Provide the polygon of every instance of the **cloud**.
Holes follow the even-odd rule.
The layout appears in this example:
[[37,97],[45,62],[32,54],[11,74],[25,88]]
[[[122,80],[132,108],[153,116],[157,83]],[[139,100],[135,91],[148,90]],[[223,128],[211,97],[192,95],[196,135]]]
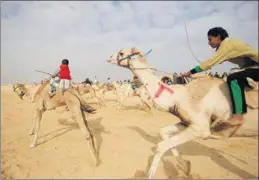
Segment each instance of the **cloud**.
[[[52,73],[57,68],[63,58],[69,59],[72,76],[75,81],[81,81],[87,77],[92,78],[96,75],[99,80],[104,81],[109,77],[113,79],[128,79],[132,77],[131,72],[107,63],[106,59],[113,53],[122,48],[138,47],[143,51],[148,51],[151,47],[154,51],[149,55],[148,59],[153,66],[169,72],[186,72],[197,64],[188,47],[183,21],[186,21],[191,46],[199,60],[204,61],[212,55],[213,51],[207,44],[207,39],[206,35],[209,28],[219,26],[226,28],[232,37],[242,40],[258,49],[258,1],[228,1],[224,2],[206,1],[202,2],[188,1],[179,2],[175,1],[141,1],[137,2],[129,1],[114,2],[108,1],[80,1],[74,2],[48,1],[14,2],[1,1],[2,10],[1,15],[1,80],[2,84],[6,83],[39,81],[47,77],[34,71],[36,69]],[[233,66],[227,63],[216,66],[213,71],[224,72]]]

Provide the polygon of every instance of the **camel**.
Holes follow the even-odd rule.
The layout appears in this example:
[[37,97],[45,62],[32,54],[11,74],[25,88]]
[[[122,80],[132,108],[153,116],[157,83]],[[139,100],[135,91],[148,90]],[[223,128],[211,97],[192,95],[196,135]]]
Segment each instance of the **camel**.
[[96,86],[98,85],[93,85],[93,87],[97,90],[95,91],[99,91],[103,99],[104,99],[105,93],[110,91],[114,92],[112,93],[117,96],[115,90],[116,90],[114,86],[111,84],[107,84],[105,83],[100,85]]
[[54,109],[58,107],[66,105],[72,114],[73,119],[75,119],[79,125],[80,128],[83,133],[84,137],[90,145],[91,151],[95,159],[95,162],[97,166],[99,162],[99,159],[96,150],[95,143],[95,139],[85,118],[85,115],[83,111],[90,112],[90,113],[95,111],[94,109],[89,106],[81,99],[79,97],[75,89],[71,88],[64,92],[64,95],[62,95],[61,90],[57,88],[57,93],[51,99],[48,95],[49,85],[50,80],[45,80],[38,90],[35,95],[35,111],[33,117],[33,122],[32,127],[29,134],[34,136],[30,146],[32,148],[36,147],[37,143],[37,140],[40,128],[40,122],[42,118],[42,115],[45,111]]
[[126,97],[134,96],[138,96],[143,104],[145,104],[146,108],[147,106],[150,112],[151,109],[151,107],[148,102],[148,101],[150,98],[146,92],[145,88],[146,87],[142,86],[136,89],[136,93],[134,93],[133,88],[132,90],[131,84],[125,84],[121,86],[117,82],[113,81],[112,84],[115,88],[117,97],[118,98],[117,101],[116,106],[119,105],[117,109],[121,109],[123,102],[124,101]]
[[[155,74],[155,69],[149,65],[145,56],[137,48],[130,48],[132,49],[120,50],[119,52],[112,55],[108,58],[108,62],[131,70],[134,75],[145,85],[147,91],[152,98],[153,96],[153,101],[161,108],[176,115],[182,122],[162,128],[160,134],[163,140],[157,145],[156,153],[148,173],[148,177],[151,178],[155,175],[156,170],[162,157],[167,151],[171,149],[171,151],[175,157],[179,168],[183,171],[186,176],[190,175],[191,163],[183,159],[177,150],[176,147],[187,142],[200,138],[207,139],[211,138],[214,139],[220,139],[220,136],[218,136],[211,134],[211,126],[219,120],[228,120],[232,114],[232,107],[229,90],[226,83],[222,79],[214,78],[202,78],[194,79],[186,85],[181,87],[168,86],[160,82],[158,77]],[[237,130],[241,126],[233,128],[231,132],[226,135],[226,137],[231,137]],[[251,119],[247,119],[243,125],[251,123]],[[258,134],[258,127],[254,126],[251,128],[255,128]],[[255,121],[258,123],[257,117],[254,117]],[[254,89],[257,93],[258,93],[258,89]],[[258,107],[254,110],[258,112]]]
[[78,94],[81,96],[87,93],[90,93],[91,99],[95,99],[97,104],[99,107],[100,109],[101,107],[101,105],[105,106],[104,102],[103,104],[102,101],[96,94],[96,92],[95,87],[94,89],[91,85],[87,84],[82,84],[80,85],[75,85],[75,88]]
[[40,86],[41,85],[37,85],[33,84],[33,85],[28,87],[28,85],[22,84],[16,83],[18,84],[12,85],[13,91],[14,92],[20,97],[20,99],[24,100],[24,99],[29,101],[34,102],[34,96],[37,90]]

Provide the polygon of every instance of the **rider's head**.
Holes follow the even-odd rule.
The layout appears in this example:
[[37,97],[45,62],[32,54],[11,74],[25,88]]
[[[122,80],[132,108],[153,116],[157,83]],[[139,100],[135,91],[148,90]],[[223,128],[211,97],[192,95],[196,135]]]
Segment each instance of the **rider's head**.
[[63,59],[62,62],[63,65],[69,65],[69,61],[67,59]]
[[218,48],[220,44],[225,38],[229,37],[228,32],[224,29],[221,27],[216,27],[209,29],[209,30],[207,34],[208,36],[208,41],[210,46],[213,48]]

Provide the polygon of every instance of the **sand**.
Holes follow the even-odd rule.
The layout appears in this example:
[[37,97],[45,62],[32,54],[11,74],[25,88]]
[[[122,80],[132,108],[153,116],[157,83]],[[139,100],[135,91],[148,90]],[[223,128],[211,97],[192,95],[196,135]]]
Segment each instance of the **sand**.
[[[97,143],[99,147],[101,163],[97,168],[93,164],[93,159],[88,146],[76,122],[71,119],[69,112],[62,112],[62,108],[45,112],[42,119],[41,125],[40,136],[38,144],[35,148],[29,148],[31,138],[28,134],[32,123],[33,103],[21,100],[12,91],[10,86],[1,86],[1,93],[1,173],[3,178],[147,178],[146,174],[150,161],[154,154],[154,150],[156,145],[161,139],[159,135],[160,128],[178,122],[178,118],[165,112],[154,110],[152,115],[145,111],[140,101],[137,97],[133,97],[125,101],[123,109],[120,111],[114,108],[114,95],[110,92],[105,95],[107,107],[103,107],[94,114],[87,115],[87,119],[97,138]],[[254,178],[258,177],[258,141],[257,137],[235,137],[227,140],[197,140],[181,145],[178,149],[184,158],[191,161],[192,165],[191,173],[193,178]],[[169,151],[163,158],[161,162],[154,178],[177,178],[179,175],[174,165],[175,159]]]

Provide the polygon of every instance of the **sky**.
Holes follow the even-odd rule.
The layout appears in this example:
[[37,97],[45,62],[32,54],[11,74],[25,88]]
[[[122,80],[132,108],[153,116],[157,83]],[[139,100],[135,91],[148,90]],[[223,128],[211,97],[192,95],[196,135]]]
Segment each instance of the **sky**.
[[[132,1],[52,1],[8,1],[1,1],[1,84],[39,82],[49,76],[34,71],[37,70],[52,73],[59,67],[61,60],[65,58],[70,61],[71,76],[75,82],[80,82],[88,77],[92,79],[95,75],[99,81],[106,81],[108,77],[114,80],[132,79],[132,73],[127,69],[113,65],[106,62],[109,56],[121,49],[136,47],[144,53],[152,49],[147,58],[152,66],[167,72],[178,73],[185,72],[198,65],[188,46],[187,37],[183,23],[186,22],[191,49],[199,60],[203,61],[213,55],[214,51],[207,43],[207,33],[210,28],[219,26],[225,28],[231,37],[244,41],[254,47],[258,48],[258,1]],[[213,68],[212,72],[224,72],[235,66],[228,63],[223,63]]]

